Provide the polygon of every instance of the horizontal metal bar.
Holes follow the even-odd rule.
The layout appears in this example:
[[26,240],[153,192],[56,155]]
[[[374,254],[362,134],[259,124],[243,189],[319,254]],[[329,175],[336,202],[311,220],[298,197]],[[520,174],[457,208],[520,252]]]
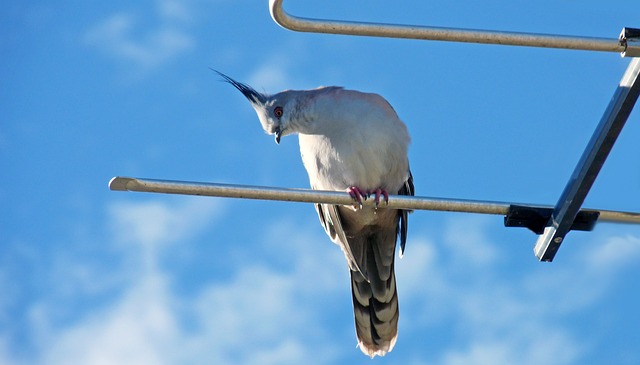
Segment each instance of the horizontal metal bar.
[[465,29],[423,26],[343,21],[304,18],[293,16],[284,11],[282,6],[283,0],[270,0],[270,9],[271,15],[275,22],[284,28],[296,31],[322,33],[399,38],[460,42],[521,46],[614,52],[619,52],[625,56],[626,44],[626,39],[584,37],[500,31]]
[[[353,205],[353,200],[346,192],[252,186],[211,183],[189,182],[123,177],[114,177],[109,183],[109,188],[114,191],[129,191],[189,195],[282,201],[346,205]],[[381,208],[459,212],[499,215],[507,215],[510,206],[514,204],[539,208],[554,208],[551,206],[485,201],[390,195],[388,205],[382,203]],[[599,221],[618,222],[640,224],[640,213],[602,210],[598,210],[600,214]],[[363,202],[364,206],[373,206],[374,202],[370,199]],[[593,208],[585,210],[595,211]]]

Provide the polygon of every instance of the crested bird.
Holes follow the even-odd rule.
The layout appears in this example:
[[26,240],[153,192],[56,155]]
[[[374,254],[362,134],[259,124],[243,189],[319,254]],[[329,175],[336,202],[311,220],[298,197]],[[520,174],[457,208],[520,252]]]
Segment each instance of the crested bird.
[[[275,142],[279,144],[282,137],[298,133],[301,156],[312,189],[348,192],[354,201],[354,206],[342,206],[326,204],[315,204],[320,221],[330,239],[342,249],[350,271],[353,305],[358,346],[362,352],[372,358],[377,355],[382,356],[393,349],[397,339],[399,314],[394,265],[396,241],[400,239],[400,257],[404,251],[407,235],[408,210],[385,209],[380,200],[388,201],[388,194],[414,195],[414,188],[407,155],[410,138],[406,127],[390,104],[380,95],[345,89],[341,87],[322,87],[310,90],[287,90],[271,95],[258,92],[249,85],[239,82],[220,72],[213,70],[243,94],[255,110],[265,133],[275,136]],[[373,197],[375,206],[363,206],[361,201]]]

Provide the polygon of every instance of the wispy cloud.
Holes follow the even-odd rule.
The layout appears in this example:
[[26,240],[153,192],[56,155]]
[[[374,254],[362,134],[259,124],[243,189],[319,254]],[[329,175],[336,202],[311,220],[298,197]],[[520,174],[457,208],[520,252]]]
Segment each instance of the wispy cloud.
[[171,204],[155,199],[151,199],[140,201],[121,201],[110,204],[109,209],[111,227],[117,242],[139,244],[144,246],[169,244],[198,235],[212,219],[216,219],[224,205],[218,200],[213,201],[200,198],[184,197],[179,204]]
[[[500,260],[495,260],[499,248],[486,238],[486,220],[479,218],[461,218],[451,222],[444,231],[443,241],[436,245],[432,239],[418,238],[408,243],[408,253],[398,266],[399,297],[403,306],[419,315],[406,321],[401,315],[401,336],[416,336],[426,330],[435,334],[444,326],[447,332],[453,332],[458,341],[451,343],[430,361],[421,361],[417,363],[450,365],[465,364],[572,364],[580,361],[598,345],[585,340],[586,334],[565,325],[566,317],[593,310],[606,296],[613,280],[632,265],[640,260],[640,240],[633,236],[610,236],[593,252],[586,251],[571,256],[570,262],[554,263],[553,269],[543,263],[532,266],[530,271],[515,271],[505,277],[499,274],[503,269]],[[460,277],[460,262],[466,262],[464,279]],[[465,227],[465,232],[452,234],[451,230],[455,227]],[[594,235],[594,241],[603,238]]]
[[48,340],[48,345],[43,355],[42,363],[57,365],[71,362],[86,364],[159,364],[172,363],[173,348],[178,344],[179,324],[172,311],[172,300],[165,281],[159,272],[146,275],[131,286],[112,304],[81,319],[72,325],[53,332]]
[[155,269],[156,260],[166,245],[178,242],[183,242],[198,236],[211,222],[223,213],[224,205],[219,201],[214,201],[192,197],[183,197],[178,204],[170,204],[157,200],[151,199],[140,202],[122,201],[111,204],[109,208],[111,231],[116,245],[132,245],[132,247],[123,249],[139,253],[143,271]]
[[[260,58],[261,62],[257,63],[249,75],[247,82],[258,90],[263,90],[268,93],[276,93],[284,90],[293,89],[307,89],[322,86],[317,83],[318,75],[314,74],[310,78],[309,75],[312,70],[308,69],[306,60],[309,54],[305,49],[304,45],[295,40],[288,40],[274,51],[266,54]],[[295,50],[295,52],[283,52],[283,50]]]
[[[260,244],[235,248],[236,254],[229,256],[231,271],[223,278],[210,278],[189,294],[177,291],[176,272],[158,263],[158,257],[175,248],[178,242],[193,240],[208,232],[207,227],[227,219],[218,199],[181,198],[175,200],[149,199],[111,203],[107,208],[108,221],[104,223],[110,233],[103,244],[124,252],[131,265],[114,265],[100,275],[128,276],[113,296],[63,322],[50,320],[59,306],[55,297],[40,298],[30,306],[30,332],[36,340],[36,354],[33,362],[56,365],[70,362],[88,364],[164,364],[187,363],[244,364],[325,364],[360,355],[355,348],[346,263],[340,250],[328,240],[315,220],[300,227],[299,220],[275,216],[253,226]],[[578,364],[594,345],[584,340],[584,334],[564,325],[564,317],[597,305],[605,296],[613,278],[640,259],[640,240],[634,236],[609,236],[595,251],[576,255],[548,274],[547,266],[533,266],[530,271],[518,271],[506,277],[499,274],[504,268],[498,248],[489,238],[486,219],[463,218],[449,221],[441,231],[428,236],[411,236],[405,258],[397,263],[399,296],[401,305],[400,344],[390,357],[405,356],[416,359],[415,364],[455,365],[460,364]],[[444,335],[448,340],[426,357],[421,342]],[[0,359],[9,364],[16,363],[0,336]],[[473,245],[492,255],[462,252]],[[462,235],[451,232],[456,227],[474,227]],[[76,275],[57,270],[58,281]],[[592,287],[595,277],[603,277],[595,292]],[[329,323],[338,314],[340,325]]]
[[165,63],[195,46],[195,40],[187,31],[187,25],[192,17],[191,12],[186,4],[174,1],[166,0],[157,2],[155,23],[148,27],[146,22],[140,21],[141,15],[131,12],[121,12],[111,15],[94,25],[84,34],[83,41],[88,45],[117,60],[133,64],[144,70],[148,70]]
[[[206,352],[220,359],[216,363],[259,364],[319,364],[330,363],[343,349],[336,343],[323,320],[322,308],[342,293],[338,290],[348,286],[347,268],[341,252],[328,241],[319,227],[311,233],[304,227],[297,227],[286,219],[280,219],[276,228],[270,228],[272,222],[265,222],[263,247],[264,253],[255,251],[255,247],[247,251],[245,264],[240,266],[231,280],[221,283],[212,284],[202,290],[193,302],[195,315],[200,324],[191,339],[192,346],[197,349],[194,354]],[[343,279],[344,286],[335,285],[337,279]],[[273,265],[273,260],[285,263],[284,267],[279,265]],[[323,303],[317,306],[319,297]],[[345,327],[349,327],[352,323],[345,323]]]
[[[57,306],[55,299],[43,299],[32,305],[32,332],[39,338],[36,362],[55,365],[68,363],[97,364],[170,364],[181,363],[272,364],[327,363],[334,359],[338,351],[310,302],[316,302],[318,296],[328,298],[337,294],[333,278],[340,271],[347,284],[347,269],[339,250],[326,240],[320,228],[313,235],[281,220],[278,227],[290,233],[285,243],[265,222],[265,244],[282,251],[286,266],[278,269],[265,264],[270,254],[255,256],[255,246],[243,249],[247,262],[238,265],[227,280],[207,282],[192,295],[180,295],[172,287],[171,270],[157,264],[158,257],[178,242],[195,239],[221,215],[219,201],[194,198],[182,198],[178,200],[148,199],[141,201],[120,201],[109,205],[107,226],[112,233],[106,244],[123,251],[131,265],[111,267],[110,275],[129,277],[115,296],[88,311],[81,311],[71,320],[60,324],[50,319]],[[64,280],[66,273],[58,272],[59,280]],[[3,349],[0,337],[0,357]],[[7,355],[7,364],[12,359]]]
[[195,19],[194,11],[192,10],[188,1],[180,0],[162,0],[157,3],[159,15],[164,19],[177,21],[183,23],[190,23]]
[[[312,314],[315,309],[303,306],[309,302],[300,299],[306,286],[299,277],[305,276],[284,275],[264,266],[250,266],[241,269],[231,282],[217,285],[211,285],[202,292],[195,302],[195,314],[200,326],[191,336],[190,341],[195,350],[189,356],[205,353],[212,357],[220,359],[215,363],[226,363],[235,358],[235,363],[246,364],[292,364],[307,363],[316,356],[326,352],[327,358],[318,359],[316,363],[328,361],[335,350],[325,334],[320,331],[311,329],[322,328],[322,324]],[[316,294],[326,298],[328,294],[320,290]]]
[[284,57],[276,56],[277,60],[275,59],[260,66],[253,72],[249,79],[249,83],[262,90],[264,90],[268,93],[276,93],[285,89],[291,88],[292,82],[290,78],[289,63]]
[[605,242],[594,250],[587,253],[585,259],[590,268],[602,270],[614,270],[619,267],[628,265],[632,262],[637,262],[640,258],[640,237],[636,237],[631,235],[627,235],[621,236],[617,235],[609,238]]
[[499,251],[495,246],[491,244],[486,234],[486,227],[489,221],[488,217],[478,217],[466,216],[454,220],[450,220],[446,226],[444,234],[445,240],[450,247],[454,255],[455,260],[460,264],[466,267],[479,266],[486,266],[494,263],[499,257]]

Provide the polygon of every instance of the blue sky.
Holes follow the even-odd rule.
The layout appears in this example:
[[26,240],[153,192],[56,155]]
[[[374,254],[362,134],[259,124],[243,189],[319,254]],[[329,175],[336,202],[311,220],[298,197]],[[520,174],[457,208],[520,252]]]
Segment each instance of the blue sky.
[[[616,54],[295,33],[278,27],[270,18],[266,1],[232,0],[161,0],[136,2],[38,1],[4,1],[0,6],[0,163],[3,173],[0,188],[0,358],[1,364],[329,364],[376,363],[424,365],[491,364],[638,364],[640,226],[600,224],[591,233],[571,232],[553,263],[539,263],[531,252],[536,236],[527,230],[502,227],[502,217],[433,212],[412,213],[405,257],[396,264],[401,316],[398,345],[387,357],[370,360],[356,349],[347,267],[341,251],[327,239],[312,206],[305,204],[110,192],[106,183],[115,175],[290,187],[308,187],[295,136],[284,138],[280,146],[264,134],[251,107],[238,92],[208,69],[212,67],[265,92],[333,85],[379,93],[390,101],[413,135],[410,155],[417,195],[546,204],[554,205],[629,62]],[[640,6],[636,0],[623,0],[614,7],[600,1],[465,1],[448,4],[406,2],[392,9],[386,1],[322,1],[285,1],[287,11],[301,16],[616,38],[623,26],[639,27]],[[594,208],[640,211],[639,112],[634,111],[584,205]]]

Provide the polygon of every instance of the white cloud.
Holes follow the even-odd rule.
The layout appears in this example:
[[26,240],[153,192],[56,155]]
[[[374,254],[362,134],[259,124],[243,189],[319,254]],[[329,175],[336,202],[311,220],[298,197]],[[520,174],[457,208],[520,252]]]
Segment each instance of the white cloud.
[[[413,239],[408,244],[407,254],[398,266],[401,308],[408,308],[413,313],[401,316],[401,337],[415,336],[424,331],[436,334],[442,325],[459,340],[450,344],[431,362],[417,362],[446,365],[469,364],[570,364],[578,362],[598,345],[589,341],[589,335],[566,325],[566,317],[592,311],[605,296],[614,277],[640,259],[640,240],[634,236],[608,237],[598,249],[584,254],[578,252],[564,261],[551,264],[541,263],[527,271],[516,271],[501,275],[503,260],[496,260],[498,249],[486,236],[485,219],[464,217],[450,221],[444,231],[443,242],[437,245],[428,239]],[[466,264],[463,279],[460,273],[460,263]],[[591,239],[597,243],[603,235],[593,235]],[[408,315],[420,317],[404,320]],[[456,226],[462,232],[454,232]]]
[[452,289],[442,265],[442,255],[437,246],[432,240],[422,237],[410,236],[406,247],[405,256],[401,259],[396,258],[396,268],[398,295],[401,308],[401,335],[405,328],[409,330],[418,330],[434,323],[440,322],[447,317],[446,313],[451,309],[449,299],[452,295]]
[[[339,249],[326,239],[321,228],[316,229],[296,226],[285,219],[277,219],[277,228],[270,222],[264,221],[264,252],[247,251],[244,263],[230,280],[210,285],[202,290],[193,302],[194,314],[198,320],[199,326],[190,340],[194,355],[209,351],[217,356],[217,363],[226,363],[233,359],[236,364],[316,364],[331,363],[338,352],[346,350],[331,341],[334,334],[329,333],[318,312],[334,301],[337,295],[349,293],[339,291],[349,284],[347,266]],[[265,264],[265,260],[281,268],[276,268]],[[349,333],[355,347],[355,337]],[[352,323],[344,323],[345,327],[350,327]],[[336,280],[341,280],[342,285],[336,284]]]
[[548,331],[543,327],[531,333],[525,330],[523,336],[516,333],[508,336],[487,340],[480,340],[472,342],[468,347],[462,347],[444,354],[439,363],[443,365],[471,365],[476,364],[509,365],[513,364],[532,365],[543,364],[556,365],[573,363],[577,358],[579,346],[564,334],[555,330]]
[[480,217],[466,216],[448,221],[446,226],[444,239],[447,244],[451,245],[454,257],[459,260],[461,265],[468,266],[486,266],[494,263],[499,256],[499,250],[490,242],[485,233],[487,225],[489,221],[489,217]]
[[249,78],[249,82],[256,90],[270,94],[276,93],[286,89],[291,89],[293,84],[290,78],[290,70],[288,70],[290,61],[287,58],[280,55],[274,55],[272,59],[263,64],[256,69]]
[[84,42],[88,45],[96,48],[110,56],[126,62],[132,62],[143,69],[151,69],[166,62],[180,54],[193,48],[195,44],[193,37],[187,33],[185,25],[191,18],[191,13],[186,4],[174,1],[167,0],[157,2],[158,24],[147,29],[140,20],[140,16],[126,12],[119,12],[108,17],[89,29],[83,37]]
[[174,20],[180,22],[188,23],[194,20],[194,16],[193,12],[185,0],[162,0],[158,2],[158,11],[160,15],[163,19],[169,19]]
[[[549,311],[558,315],[567,314],[596,305],[604,296],[611,286],[614,280],[619,280],[620,274],[640,261],[640,238],[632,235],[617,235],[610,233],[616,231],[607,229],[604,233],[596,231],[586,240],[577,243],[581,246],[566,246],[565,250],[580,250],[568,259],[558,259],[552,263],[553,267],[544,268],[521,280],[522,289],[537,303],[535,307],[538,311]],[[543,301],[535,298],[554,298],[553,301]]]
[[[305,49],[306,45],[298,40],[288,40],[279,45],[276,50],[261,57],[263,61],[256,66],[249,76],[247,82],[257,90],[272,94],[285,90],[294,89],[307,89],[322,86],[315,84],[317,75],[309,79],[308,75],[310,70],[304,67],[300,68],[297,66],[306,64],[305,59],[309,56]],[[315,83],[310,85],[310,80]],[[290,50],[296,50],[292,53]]]
[[302,227],[289,220],[282,219],[267,228],[265,234],[267,250],[276,254],[279,260],[288,262],[292,266],[292,270],[304,276],[300,289],[303,294],[315,296],[318,290],[329,292],[349,287],[349,273],[347,264],[342,250],[326,236],[324,230],[309,206],[310,211],[309,217],[313,220]]
[[134,202],[122,201],[111,204],[109,208],[110,222],[111,229],[116,243],[122,246],[134,245],[133,251],[140,256],[140,266],[142,270],[149,270],[155,267],[158,256],[164,245],[185,241],[194,237],[210,226],[213,220],[221,215],[224,209],[223,203],[219,200],[206,199],[199,197],[181,197],[172,203],[168,203],[162,200],[151,199],[140,202]]
[[[40,350],[36,356],[37,363],[56,364],[80,363],[85,364],[156,364],[175,363],[175,349],[183,338],[179,313],[180,298],[175,296],[170,287],[170,278],[157,264],[157,256],[175,243],[192,239],[212,225],[223,210],[221,201],[199,198],[182,197],[176,198],[154,198],[136,202],[120,201],[109,205],[107,226],[112,233],[110,242],[106,238],[104,244],[123,252],[123,257],[130,265],[113,264],[108,266],[88,267],[82,255],[73,256],[70,252],[54,259],[52,282],[59,284],[51,290],[54,294],[40,298],[30,306],[29,315],[32,339]],[[92,292],[116,291],[115,296],[103,300],[97,306],[82,310],[74,315],[62,308],[66,302],[77,306],[74,301],[82,301],[86,291],[75,289],[79,286],[92,286]],[[63,315],[74,320],[59,322],[61,309]],[[106,278],[120,278],[114,283]],[[96,260],[91,258],[90,264]]]
[[[169,269],[160,265],[145,265],[183,240],[196,238],[219,217],[219,201],[200,198],[152,199],[136,202],[121,201],[110,205],[107,225],[114,233],[110,245],[126,251],[133,265],[112,267],[109,275],[129,276],[115,296],[63,323],[50,320],[58,305],[55,298],[44,298],[31,305],[31,334],[37,345],[36,363],[53,364],[79,363],[88,364],[134,363],[157,364],[194,363],[239,364],[317,364],[332,363],[347,356],[361,356],[357,350],[351,319],[337,325],[326,322],[338,313],[351,317],[348,277],[345,260],[338,247],[332,244],[315,221],[300,226],[299,220],[275,216],[252,227],[262,239],[258,245],[235,247],[235,254],[229,256],[233,269],[223,278],[211,278],[192,292],[184,294],[175,287],[181,284]],[[444,242],[436,244],[432,238],[411,236],[406,255],[397,265],[401,315],[399,347],[390,355],[391,360],[414,354],[419,363],[448,365],[467,364],[570,364],[580,362],[595,344],[583,343],[584,335],[563,323],[563,317],[596,305],[606,292],[608,280],[593,294],[588,279],[567,291],[566,284],[581,276],[589,278],[603,274],[610,278],[637,260],[637,238],[631,236],[611,237],[600,248],[603,252],[622,251],[627,255],[594,253],[574,256],[561,265],[540,264],[529,271],[514,272],[507,277],[500,275],[502,260],[480,260],[481,265],[469,264],[462,281],[460,263],[475,259],[475,254],[459,256],[461,236],[450,233],[455,226],[476,227],[466,237],[490,252],[497,249],[487,237],[485,221],[452,220],[444,231],[434,235],[443,237]],[[425,359],[423,343],[442,335],[447,339],[431,355],[429,362]],[[13,361],[0,336],[0,360]],[[141,271],[131,270],[135,265],[146,267]],[[590,295],[587,301],[573,297]],[[609,263],[606,270],[600,267],[604,261]],[[65,280],[64,273],[58,272],[59,280]],[[593,261],[604,256],[612,259]]]
[[197,197],[182,197],[169,203],[164,200],[155,199],[133,202],[124,200],[111,204],[108,209],[110,215],[111,227],[118,242],[135,243],[145,246],[162,245],[177,242],[197,235],[209,225],[207,224],[218,217],[224,208],[222,201]]
[[[336,285],[324,281],[338,271],[345,284],[349,281],[345,264],[337,248],[321,235],[310,234],[285,221],[278,222],[290,233],[285,241],[268,228],[269,222],[264,223],[267,230],[266,246],[284,251],[285,272],[265,264],[269,255],[254,256],[255,247],[245,247],[242,257],[246,257],[225,281],[212,281],[202,286],[193,295],[180,295],[172,287],[172,277],[168,270],[159,265],[147,265],[146,261],[157,262],[157,256],[177,242],[196,237],[219,214],[218,201],[182,197],[168,203],[165,199],[151,199],[140,202],[121,201],[110,205],[107,225],[114,233],[111,245],[124,249],[133,261],[131,266],[112,267],[112,271],[123,270],[127,273],[109,272],[114,275],[129,275],[129,279],[115,296],[88,311],[77,314],[71,322],[54,323],[51,317],[58,303],[44,299],[32,305],[31,314],[32,331],[39,349],[35,362],[52,365],[78,363],[90,365],[115,364],[165,364],[188,363],[245,364],[272,364],[327,363],[334,359],[338,351],[310,303],[316,303],[318,297],[329,298],[336,294]],[[140,248],[152,248],[140,256]],[[145,268],[142,272],[130,269],[141,266]]]
[[619,266],[623,266],[640,259],[640,238],[630,235],[616,236],[610,237],[602,244],[596,247],[596,249],[587,253],[586,261],[591,268],[601,270],[609,270],[614,269]]
[[[323,326],[312,315],[312,308],[308,307],[309,302],[299,299],[305,283],[294,275],[281,275],[265,267],[249,267],[242,268],[232,282],[218,285],[212,285],[205,289],[195,302],[196,309],[195,314],[199,324],[199,329],[191,339],[193,351],[189,356],[196,354],[210,353],[219,359],[218,363],[223,363],[235,358],[235,363],[246,364],[290,364],[309,363],[313,353],[333,352],[325,337],[310,329]],[[319,358],[317,363],[325,362]],[[317,295],[324,295],[321,291]]]
[[134,284],[113,304],[91,314],[74,325],[52,332],[42,363],[54,365],[72,363],[97,365],[108,364],[160,364],[171,363],[179,333],[177,319],[172,312],[172,299],[168,293],[165,280],[161,275],[156,274],[146,276]]
[[0,335],[0,364],[9,365],[17,365],[18,363],[17,361],[13,359],[13,357],[9,348],[9,343],[8,345],[9,340],[6,336]]

